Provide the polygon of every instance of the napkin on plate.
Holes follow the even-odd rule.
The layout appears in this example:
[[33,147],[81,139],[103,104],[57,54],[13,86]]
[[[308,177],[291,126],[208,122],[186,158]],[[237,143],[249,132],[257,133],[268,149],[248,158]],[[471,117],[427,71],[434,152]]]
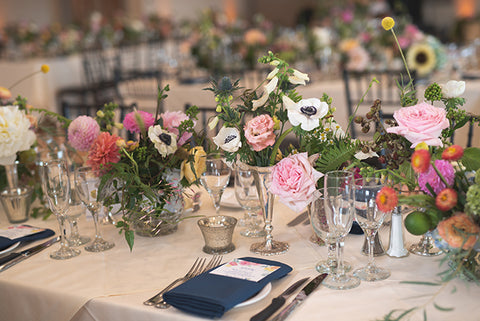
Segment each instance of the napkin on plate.
[[22,225],[28,228],[33,228],[29,230],[32,232],[32,233],[12,238],[0,235],[0,251],[6,249],[14,244],[18,242],[29,242],[47,238],[54,235],[56,233],[52,230],[47,228],[36,228],[26,225]]
[[251,257],[238,258],[238,261],[250,262],[277,267],[274,271],[257,281],[253,281],[240,278],[216,274],[220,269],[225,270],[225,266],[229,265],[230,262],[219,267],[206,272],[190,280],[167,292],[163,296],[165,302],[183,311],[205,317],[214,318],[221,317],[224,313],[238,304],[248,299],[253,296],[269,283],[284,276],[290,272],[292,268],[286,264],[275,261]]

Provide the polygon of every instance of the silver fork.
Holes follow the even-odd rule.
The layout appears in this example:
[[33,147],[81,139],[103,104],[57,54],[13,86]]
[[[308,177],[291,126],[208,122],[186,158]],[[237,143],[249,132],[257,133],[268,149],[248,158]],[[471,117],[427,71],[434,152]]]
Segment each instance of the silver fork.
[[145,305],[149,305],[150,306],[155,305],[161,298],[163,301],[162,295],[177,285],[177,283],[183,282],[189,279],[195,275],[200,271],[203,270],[204,265],[206,260],[205,258],[197,258],[194,263],[190,269],[184,276],[179,278],[175,280],[165,288],[154,296],[144,302]]
[[[210,260],[209,262],[202,270],[197,272],[197,274],[192,276],[191,278],[192,278],[203,273],[220,265],[223,257],[218,255],[214,255]],[[155,305],[156,308],[165,309],[169,308],[172,305],[170,305],[163,300],[163,295],[162,293],[162,297]]]

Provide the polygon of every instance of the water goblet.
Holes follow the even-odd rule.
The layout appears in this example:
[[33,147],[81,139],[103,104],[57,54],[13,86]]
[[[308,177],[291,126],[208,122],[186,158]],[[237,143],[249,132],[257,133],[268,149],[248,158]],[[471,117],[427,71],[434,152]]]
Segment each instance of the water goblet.
[[343,256],[344,242],[345,237],[349,232],[353,224],[355,195],[354,190],[353,173],[346,171],[333,171],[326,174],[324,180],[324,205],[330,234],[336,239],[337,255],[337,267],[334,274],[329,276],[324,282],[325,286],[333,289],[337,289],[341,290],[355,288],[360,284],[360,279],[349,276],[345,272]]
[[239,233],[243,236],[248,237],[262,237],[266,235],[263,224],[262,206],[258,194],[254,178],[253,171],[248,168],[241,165],[238,165],[235,170],[235,178],[234,182],[235,196],[238,202],[244,210],[244,214],[243,225],[246,227]]
[[366,281],[377,281],[386,279],[390,276],[390,272],[386,269],[376,266],[374,260],[374,253],[375,237],[386,216],[388,213],[380,210],[376,204],[376,198],[382,187],[384,186],[380,178],[372,177],[365,177],[355,180],[355,216],[358,223],[363,230],[366,236],[368,245],[368,264],[364,267],[354,271],[354,275],[360,279]]
[[42,164],[42,187],[50,208],[58,219],[61,237],[60,242],[60,248],[56,251],[50,254],[50,258],[59,260],[68,259],[77,256],[81,253],[79,250],[71,248],[67,241],[66,234],[65,221],[67,218],[67,213],[69,208],[70,196],[70,183],[66,163],[62,160],[52,160]]
[[[316,270],[320,273],[326,273],[333,274],[337,268],[336,249],[336,239],[332,233],[330,233],[326,215],[323,197],[320,197],[309,204],[308,209],[310,220],[315,236],[325,243],[327,248],[327,258],[318,262],[316,265]],[[345,272],[351,271],[351,264],[345,260],[343,263]]]
[[225,159],[219,154],[210,154],[206,156],[206,170],[202,173],[201,178],[201,183],[209,194],[214,204],[215,209],[218,216],[220,208],[220,201],[223,193],[225,189],[229,182],[231,174],[231,170],[225,162]]
[[103,205],[100,201],[101,197],[98,190],[101,180],[101,170],[96,170],[90,167],[80,167],[75,170],[75,182],[78,195],[80,199],[91,213],[93,218],[95,229],[95,237],[93,242],[85,247],[85,250],[91,252],[101,252],[113,248],[115,243],[104,240],[101,234],[98,218],[99,211]]

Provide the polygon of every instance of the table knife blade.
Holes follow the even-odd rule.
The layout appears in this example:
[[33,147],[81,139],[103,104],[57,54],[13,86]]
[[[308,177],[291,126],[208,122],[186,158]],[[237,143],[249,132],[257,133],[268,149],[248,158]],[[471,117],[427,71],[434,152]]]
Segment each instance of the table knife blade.
[[286,319],[290,315],[294,309],[298,306],[319,286],[328,275],[327,273],[323,273],[315,278],[311,281],[305,286],[303,288],[297,295],[292,302],[283,309],[272,321],[282,321]]
[[304,221],[308,218],[308,212],[306,211],[304,211],[294,218],[294,219],[287,223],[287,226],[292,227],[297,225],[303,222]]
[[1,272],[36,254],[41,251],[47,248],[60,240],[60,237],[54,237],[54,238],[25,250],[17,253],[12,253],[7,257],[5,259],[9,257],[10,257],[10,260],[4,263],[0,266],[0,272]]
[[271,304],[261,311],[252,317],[251,317],[250,321],[263,321],[267,319],[283,305],[288,297],[294,293],[300,286],[306,282],[309,278],[308,277],[297,281],[290,286],[280,295],[272,300]]

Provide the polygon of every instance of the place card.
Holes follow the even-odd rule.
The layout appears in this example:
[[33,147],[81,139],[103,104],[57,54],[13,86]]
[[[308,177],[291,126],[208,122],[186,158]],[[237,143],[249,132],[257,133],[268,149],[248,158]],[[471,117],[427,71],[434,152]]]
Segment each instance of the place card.
[[29,225],[17,225],[15,226],[11,226],[5,229],[0,229],[0,237],[4,237],[12,240],[26,236],[34,234],[45,231],[45,228],[34,227]]
[[233,260],[215,269],[210,272],[212,274],[224,276],[257,282],[279,269],[281,267],[272,265],[262,264],[240,259],[233,259]]

